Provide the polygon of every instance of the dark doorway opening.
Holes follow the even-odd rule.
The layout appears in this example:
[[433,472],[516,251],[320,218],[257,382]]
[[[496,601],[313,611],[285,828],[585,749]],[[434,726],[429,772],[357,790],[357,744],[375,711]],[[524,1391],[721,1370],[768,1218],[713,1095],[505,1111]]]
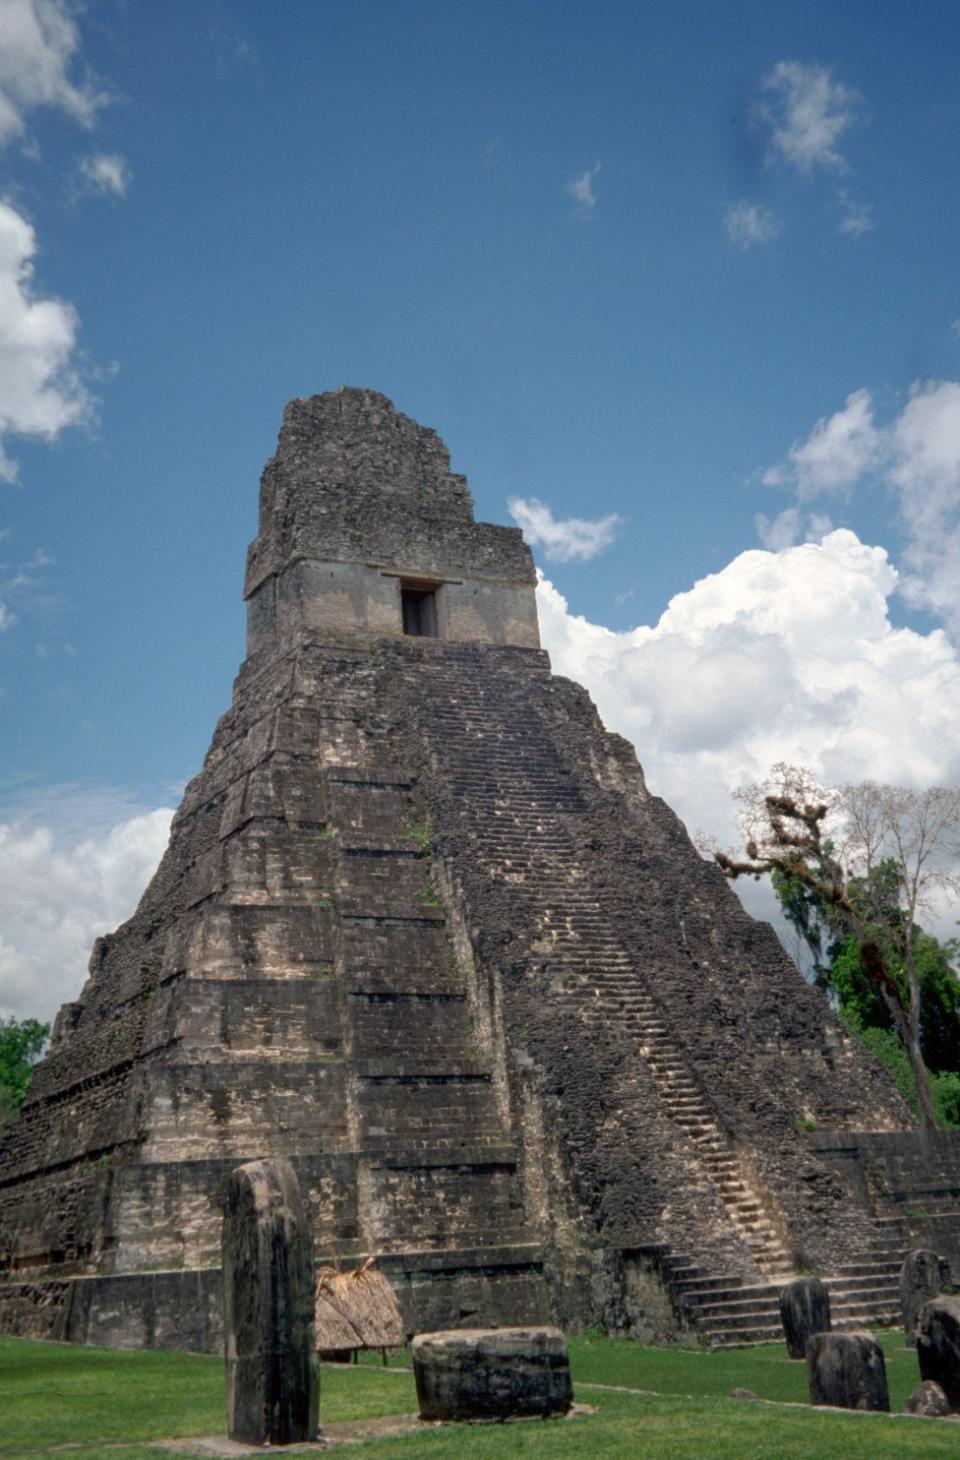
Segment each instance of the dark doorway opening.
[[404,635],[438,637],[439,633],[436,590],[429,586],[401,584],[401,600]]

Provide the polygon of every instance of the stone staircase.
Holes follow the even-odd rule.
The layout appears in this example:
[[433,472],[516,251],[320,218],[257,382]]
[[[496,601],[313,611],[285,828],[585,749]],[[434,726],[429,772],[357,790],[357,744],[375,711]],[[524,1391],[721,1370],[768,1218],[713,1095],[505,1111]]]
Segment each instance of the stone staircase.
[[[772,1281],[754,1283],[736,1274],[723,1275],[701,1268],[691,1254],[669,1252],[659,1255],[658,1265],[668,1283],[682,1317],[716,1349],[781,1341],[782,1333],[779,1310],[781,1288],[796,1275],[791,1271]],[[830,1294],[832,1327],[839,1330],[900,1324],[899,1273],[906,1251],[902,1247],[890,1246],[891,1236],[880,1231],[870,1238],[861,1258],[822,1278]]]
[[[555,1002],[572,1007],[585,1023],[614,1024],[634,1039],[668,1117],[691,1144],[757,1274],[757,1279],[708,1270],[690,1253],[663,1253],[659,1265],[683,1317],[714,1346],[736,1346],[780,1339],[779,1293],[795,1273],[777,1226],[671,1032],[660,1006],[616,934],[617,918],[591,875],[590,838],[601,834],[583,829],[587,810],[546,729],[528,705],[521,715],[516,704],[502,706],[504,679],[471,672],[461,663],[454,678],[435,667],[423,733],[451,782],[464,821],[471,829],[475,860],[493,883],[511,889],[532,907],[537,935],[535,948],[549,970]],[[900,1248],[894,1237],[877,1232],[860,1258],[827,1279],[837,1328],[897,1321]]]

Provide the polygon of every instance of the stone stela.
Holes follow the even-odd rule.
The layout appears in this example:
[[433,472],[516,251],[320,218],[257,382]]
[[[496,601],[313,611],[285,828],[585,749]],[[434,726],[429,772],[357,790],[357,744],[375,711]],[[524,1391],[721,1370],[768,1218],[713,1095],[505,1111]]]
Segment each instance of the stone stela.
[[227,1432],[231,1439],[255,1445],[283,1445],[316,1439],[318,1416],[318,1367],[314,1323],[314,1286],[313,1234],[305,1213],[295,1172],[289,1160],[253,1161],[237,1168],[229,1178],[225,1200],[222,1254],[227,1410]]
[[[248,653],[199,775],[187,786],[165,857],[131,920],[95,944],[81,995],[59,1012],[52,1044],[2,1150],[3,1227],[0,1320],[5,1331],[92,1343],[218,1351],[223,1341],[221,1241],[223,1190],[239,1162],[288,1160],[297,1176],[320,1262],[334,1266],[374,1252],[396,1295],[407,1331],[591,1323],[640,1338],[687,1332],[720,1344],[780,1336],[778,1292],[800,1270],[819,1272],[829,1290],[834,1323],[896,1321],[899,1271],[908,1244],[945,1250],[960,1196],[957,1142],[945,1135],[918,1145],[910,1114],[884,1070],[864,1054],[786,956],[771,929],[750,919],[718,870],[698,856],[676,816],[647,786],[632,746],[605,730],[585,690],[553,673],[539,642],[533,561],[518,529],[475,522],[470,494],[440,438],[371,390],[345,389],[291,402],[261,482],[258,531],[246,561]],[[915,1191],[936,1189],[945,1208],[907,1220]]]

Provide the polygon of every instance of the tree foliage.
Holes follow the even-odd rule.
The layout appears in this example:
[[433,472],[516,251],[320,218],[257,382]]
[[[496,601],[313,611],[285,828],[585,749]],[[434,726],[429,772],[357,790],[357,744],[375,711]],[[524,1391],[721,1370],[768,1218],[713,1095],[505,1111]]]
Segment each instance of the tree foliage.
[[32,1078],[34,1066],[42,1053],[51,1026],[33,1019],[19,1020],[11,1018],[0,1022],[0,1130],[8,1124],[20,1109]]
[[932,788],[922,792],[868,782],[826,789],[803,767],[776,765],[767,784],[750,786],[739,793],[746,859],[715,851],[715,858],[728,877],[770,875],[784,911],[810,952],[817,982],[832,990],[855,1028],[894,1031],[908,1057],[923,1122],[930,1127],[940,1123],[926,1068],[949,1072],[955,1068],[956,1037],[960,1029],[960,995],[950,959],[956,950],[925,933],[917,918],[942,898],[960,893],[960,788]]

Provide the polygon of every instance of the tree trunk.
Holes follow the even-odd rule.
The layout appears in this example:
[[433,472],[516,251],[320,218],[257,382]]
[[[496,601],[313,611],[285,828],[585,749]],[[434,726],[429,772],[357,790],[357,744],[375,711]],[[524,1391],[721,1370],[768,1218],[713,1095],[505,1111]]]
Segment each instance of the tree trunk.
[[920,1040],[920,1018],[921,1000],[918,974],[914,957],[913,942],[914,923],[911,915],[904,942],[904,960],[908,977],[909,1003],[906,1010],[908,1030],[905,1042],[914,1073],[918,1103],[920,1107],[923,1125],[929,1129],[938,1129],[928,1071],[922,1056]]
[[917,1097],[921,1113],[921,1123],[926,1129],[937,1130],[938,1124],[929,1079],[929,1074],[921,1053],[919,1039],[911,1033],[910,1037],[905,1042],[915,1079]]
[[898,995],[892,994],[884,983],[880,989],[893,1021],[895,1031],[903,1044],[909,1059],[914,1076],[917,1098],[920,1110],[920,1124],[927,1129],[938,1129],[929,1080],[929,1075],[922,1056],[919,1037],[919,1012],[918,1004],[909,1009],[903,1004]]
[[891,974],[880,948],[874,940],[866,935],[863,925],[848,916],[848,923],[854,930],[859,942],[862,965],[869,979],[882,996],[892,1018],[895,1030],[904,1046],[911,1064],[921,1116],[920,1124],[926,1129],[938,1129],[927,1070],[921,1053],[919,1033],[919,991],[915,968],[912,959],[912,947],[908,944],[904,949],[911,998],[909,1005],[905,1004],[895,980]]

